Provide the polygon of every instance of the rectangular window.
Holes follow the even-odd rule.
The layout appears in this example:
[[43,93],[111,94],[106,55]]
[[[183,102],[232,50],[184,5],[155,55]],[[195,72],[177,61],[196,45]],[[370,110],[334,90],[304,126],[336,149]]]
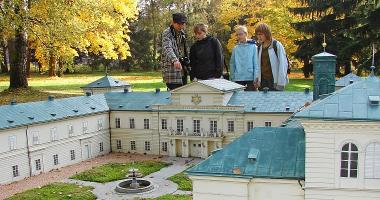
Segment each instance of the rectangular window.
[[215,120],[211,120],[210,123],[210,133],[216,133],[217,131],[217,121]]
[[99,152],[103,152],[104,150],[103,142],[100,142],[99,145]]
[[145,151],[150,151],[151,150],[150,143],[149,141],[145,141]]
[[130,146],[131,150],[135,151],[136,149],[136,141],[130,141]]
[[71,160],[75,160],[75,150],[70,150],[70,156]]
[[103,119],[98,119],[98,131],[103,129]]
[[118,150],[121,150],[122,149],[122,145],[121,140],[116,140],[116,145]]
[[168,143],[166,142],[162,142],[162,150],[163,152],[167,152],[168,147]]
[[36,159],[35,162],[35,167],[36,171],[42,170],[41,169],[41,160],[40,159]]
[[193,133],[200,133],[200,120],[199,119],[195,119],[194,121],[193,119]]
[[248,121],[247,124],[247,131],[249,131],[253,129],[254,125],[253,121]]
[[56,155],[53,155],[54,165],[58,165],[59,164],[58,159],[58,154],[54,154]]
[[14,135],[8,137],[9,148],[10,150],[14,150],[16,147],[16,136]]
[[51,141],[57,141],[58,140],[57,129],[56,127],[52,128],[50,130],[51,137]]
[[74,133],[73,125],[69,125],[67,126],[68,128],[68,133],[69,137],[71,137],[75,134]]
[[115,118],[115,128],[120,128],[120,118]]
[[129,121],[129,128],[131,129],[135,129],[135,122],[134,118],[130,118]]
[[149,129],[150,128],[149,125],[149,119],[144,119],[144,129]]
[[33,131],[32,134],[33,139],[32,144],[35,145],[39,144],[39,132],[37,131]]
[[14,165],[16,166],[12,166],[13,176],[14,177],[18,177],[19,176],[19,172],[18,165]]
[[177,132],[179,133],[183,132],[183,119],[177,119]]
[[271,127],[272,126],[271,122],[265,122],[265,126],[267,127]]
[[230,120],[228,121],[227,122],[228,127],[226,128],[228,128],[227,131],[230,132],[234,132],[234,121]]
[[167,119],[162,119],[161,122],[161,129],[163,130],[167,130]]
[[88,133],[88,122],[86,121],[84,122],[82,122],[83,132],[84,133]]

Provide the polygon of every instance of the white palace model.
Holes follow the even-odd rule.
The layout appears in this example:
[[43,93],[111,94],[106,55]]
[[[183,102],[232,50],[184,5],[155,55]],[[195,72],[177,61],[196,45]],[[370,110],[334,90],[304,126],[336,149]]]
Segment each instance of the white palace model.
[[373,75],[366,79],[354,83],[335,92],[335,56],[325,53],[315,56],[314,92],[275,92],[271,91],[245,92],[243,86],[223,79],[207,80],[194,82],[169,92],[156,91],[148,92],[131,92],[128,88],[121,92],[114,92],[61,99],[50,98],[46,101],[18,104],[14,102],[0,108],[0,183],[5,184],[85,160],[111,152],[124,152],[185,157],[199,157],[208,159],[188,171],[194,185],[194,200],[219,199],[239,200],[274,199],[340,200],[347,199],[380,199],[380,126],[378,122],[380,118],[380,80]]

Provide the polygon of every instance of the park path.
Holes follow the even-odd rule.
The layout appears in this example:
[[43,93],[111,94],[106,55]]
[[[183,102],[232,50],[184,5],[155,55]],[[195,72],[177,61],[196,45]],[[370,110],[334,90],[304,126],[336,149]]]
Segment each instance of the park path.
[[169,157],[165,157],[160,160],[162,161],[171,163],[173,164],[160,170],[145,177],[144,178],[152,182],[155,186],[154,190],[143,193],[137,194],[124,194],[116,192],[115,189],[116,185],[120,183],[122,180],[115,181],[107,183],[98,183],[94,182],[82,181],[71,179],[65,179],[64,182],[68,183],[72,183],[85,186],[91,186],[95,188],[92,192],[96,195],[98,199],[103,200],[110,200],[108,199],[117,200],[123,200],[141,198],[155,198],[167,194],[191,194],[191,191],[185,191],[177,190],[178,186],[173,182],[165,179],[170,177],[187,169],[191,165],[199,163],[202,159],[186,158]]

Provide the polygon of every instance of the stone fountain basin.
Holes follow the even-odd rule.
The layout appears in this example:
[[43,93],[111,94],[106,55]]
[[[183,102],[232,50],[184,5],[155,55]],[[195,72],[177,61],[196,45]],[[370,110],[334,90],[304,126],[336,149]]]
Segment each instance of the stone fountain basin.
[[150,181],[143,179],[136,179],[136,180],[139,185],[139,187],[137,188],[131,188],[130,186],[132,182],[132,179],[128,179],[126,180],[121,182],[116,186],[115,191],[121,193],[140,193],[149,191],[155,188],[154,187],[154,186],[151,181]]

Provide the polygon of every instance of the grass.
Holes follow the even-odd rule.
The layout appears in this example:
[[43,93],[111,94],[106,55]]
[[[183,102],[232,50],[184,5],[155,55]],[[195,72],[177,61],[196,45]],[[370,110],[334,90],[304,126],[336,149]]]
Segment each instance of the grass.
[[36,188],[20,193],[16,194],[6,200],[43,200],[47,199],[52,200],[60,200],[64,199],[77,200],[95,200],[96,196],[91,192],[94,188],[89,186],[79,186],[74,184],[58,183],[53,183],[40,188]]
[[[57,98],[61,98],[73,96],[84,95],[81,87],[104,76],[104,73],[97,72],[90,74],[68,74],[61,78],[57,77],[50,78],[45,75],[37,74],[32,74],[32,78],[27,79],[30,87],[26,89],[12,90],[8,90],[9,84],[9,76],[5,74],[0,74],[0,105],[4,105],[7,104],[14,99],[20,103],[25,102],[46,100],[49,95],[53,95]],[[130,72],[113,72],[108,75],[127,82],[131,84],[133,91],[152,91],[156,88],[160,88],[162,91],[166,90],[165,84],[162,81],[162,77],[161,72],[157,71],[150,72],[136,71]],[[312,79],[302,79],[300,73],[292,73],[290,76],[290,84],[286,86],[286,91],[303,91],[305,87],[309,87],[312,91]]]
[[296,78],[298,79],[290,79],[288,84],[285,89],[287,91],[304,91],[305,88],[310,88],[310,91],[313,91],[313,80],[311,79],[300,79]]
[[169,165],[170,164],[162,162],[156,161],[141,161],[143,162],[127,163],[123,164],[119,163],[109,163],[77,174],[69,178],[85,181],[104,183],[118,180],[125,179],[127,174],[129,174],[128,170],[132,168],[137,168],[142,175],[145,176],[157,171]]
[[[168,180],[169,180],[177,184],[178,185],[178,189],[181,190],[188,191],[192,191],[192,182],[188,176],[183,172],[178,173],[168,178]],[[185,170],[185,171],[190,168],[194,166],[195,165],[192,165]]]

